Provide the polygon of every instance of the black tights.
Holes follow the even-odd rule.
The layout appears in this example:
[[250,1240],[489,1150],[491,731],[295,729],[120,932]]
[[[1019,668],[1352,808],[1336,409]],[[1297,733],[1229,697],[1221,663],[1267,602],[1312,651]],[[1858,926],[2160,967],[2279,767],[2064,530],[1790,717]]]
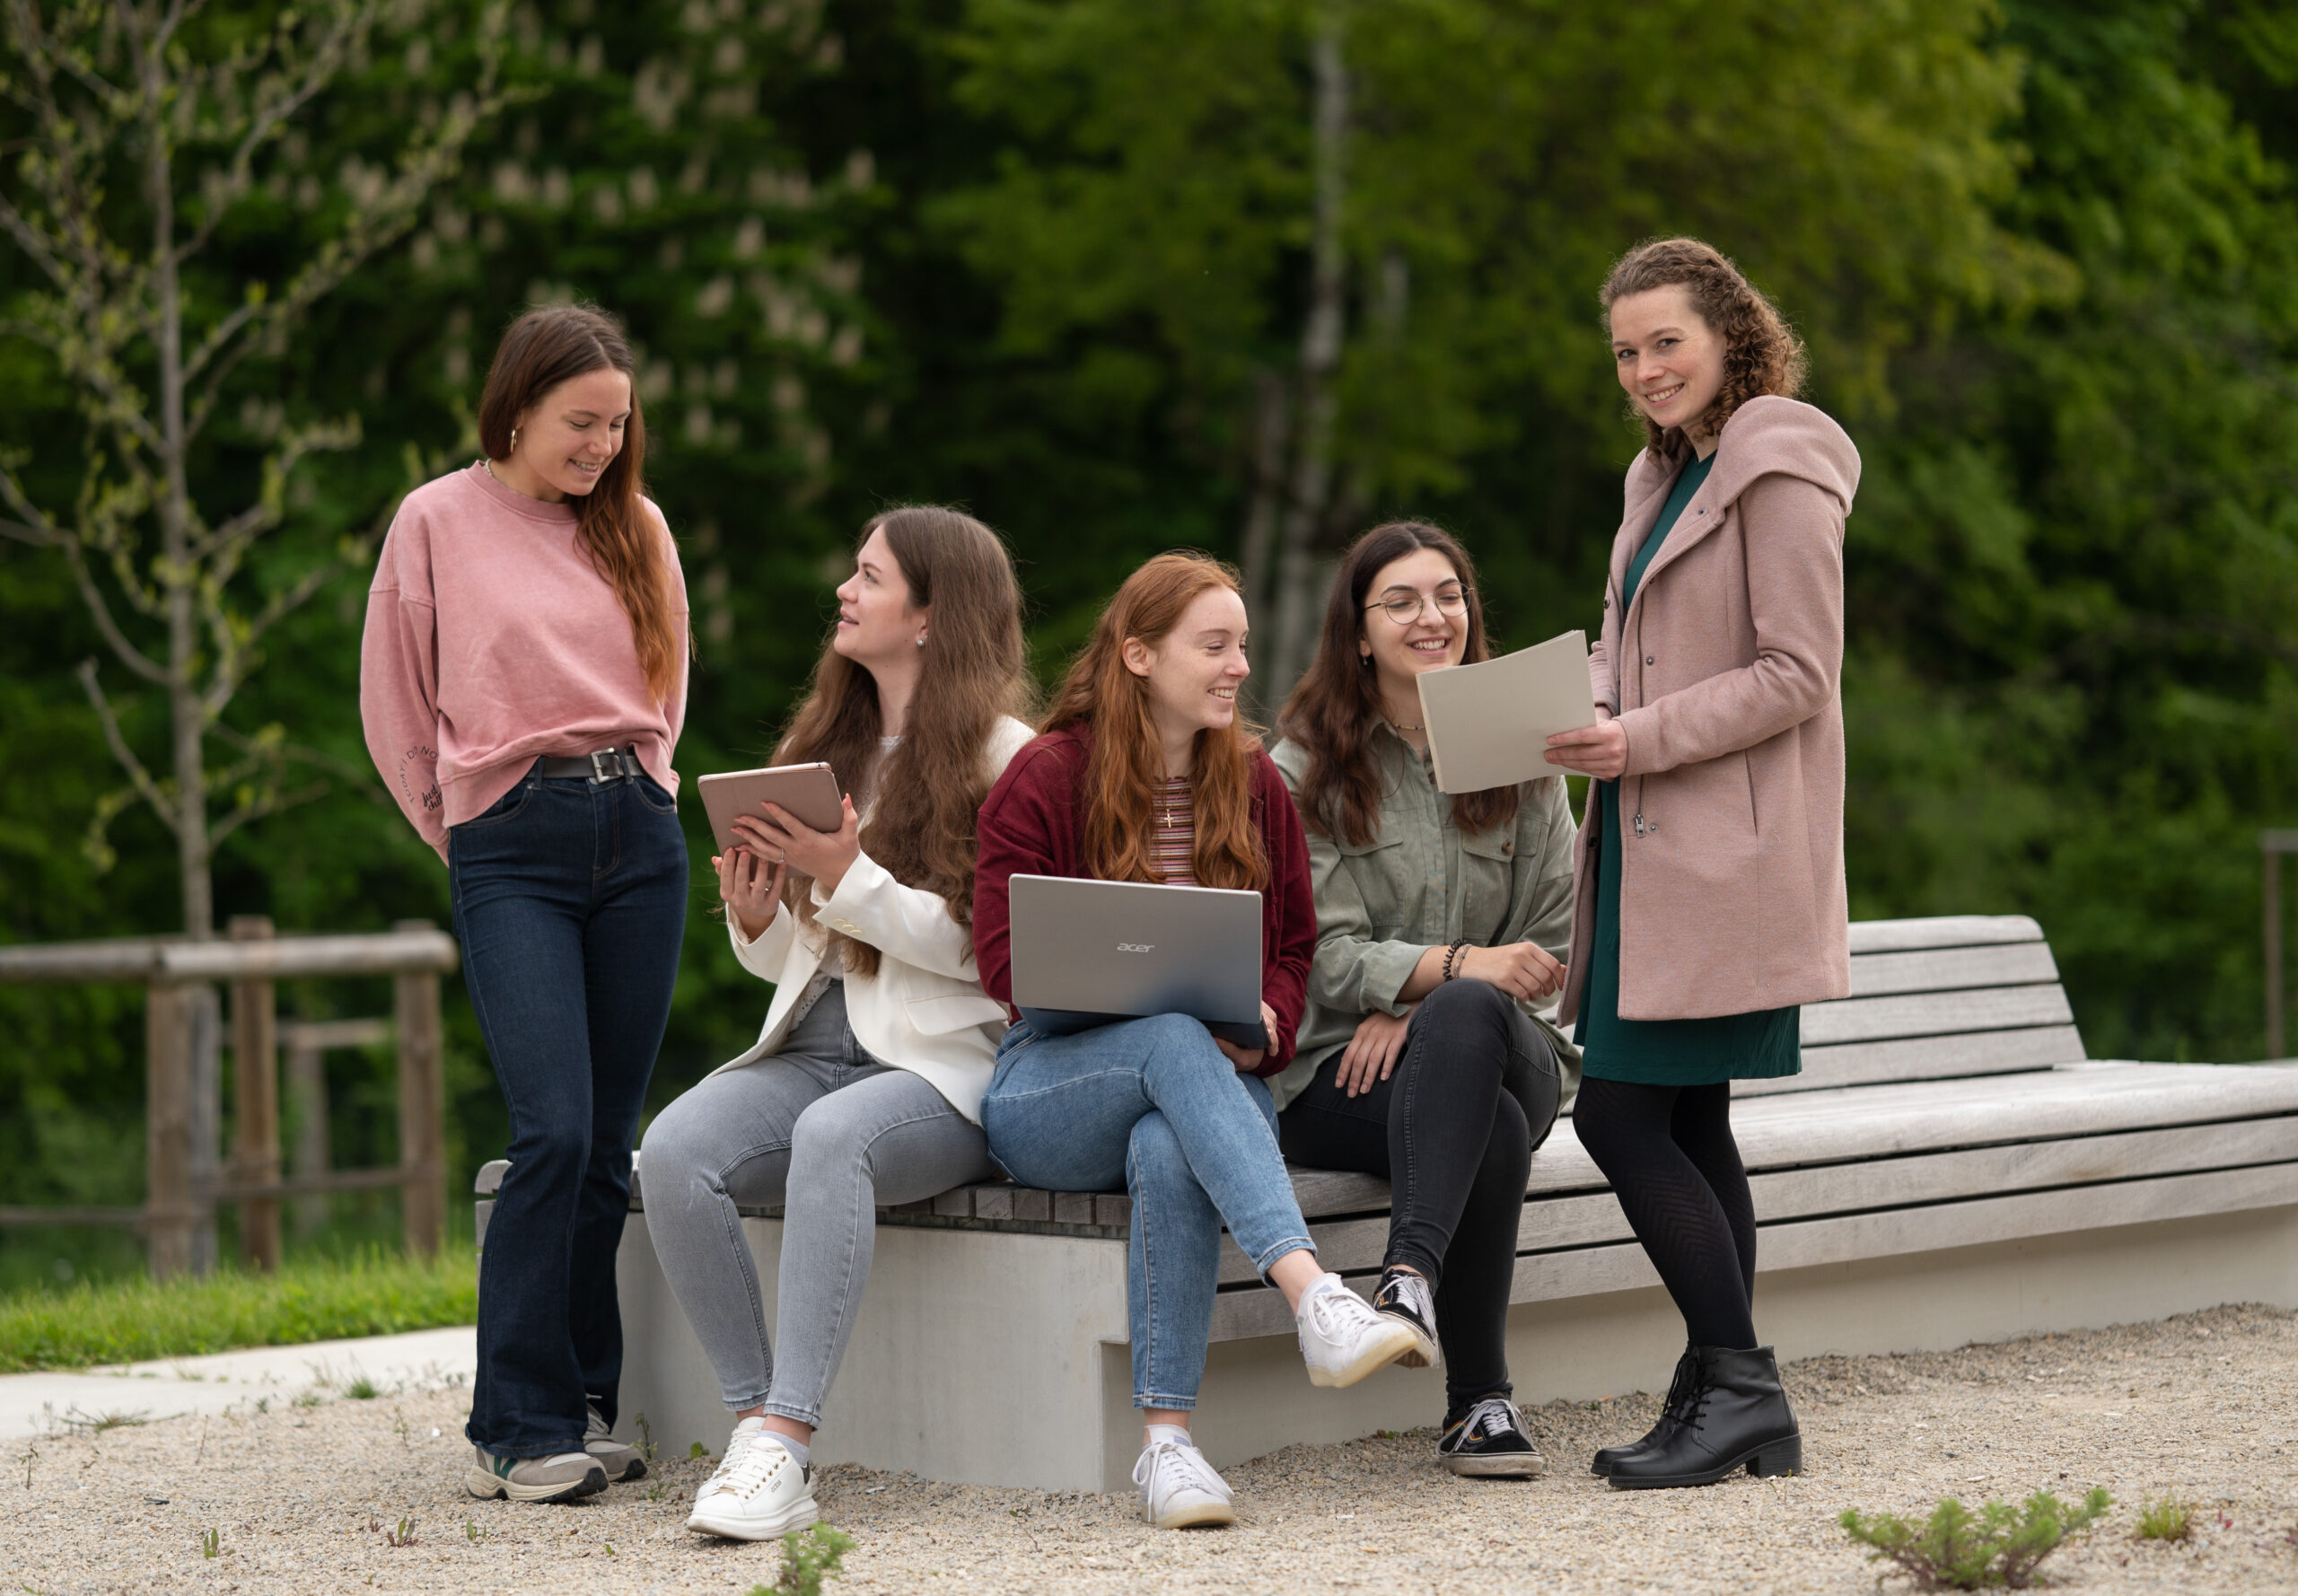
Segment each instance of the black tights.
[[1756,1256],[1756,1221],[1748,1179],[1729,1124],[1730,1084],[1677,1087],[1583,1077],[1574,1111],[1578,1140],[1609,1180],[1627,1219],[1685,1320],[1694,1345],[1745,1350],[1757,1345],[1750,1312]]
[[1336,1083],[1340,1054],[1326,1061],[1302,1092],[1279,1117],[1280,1143],[1287,1159],[1309,1166],[1365,1171],[1391,1179],[1393,1206],[1385,1262],[1416,1269],[1432,1284],[1450,1403],[1455,1410],[1478,1398],[1511,1390],[1505,1355],[1506,1320],[1532,1149],[1555,1123],[1560,1092],[1558,1064],[1544,1036],[1505,995],[1483,982],[1462,978],[1438,987],[1417,1009],[1394,1074],[1351,1099]]

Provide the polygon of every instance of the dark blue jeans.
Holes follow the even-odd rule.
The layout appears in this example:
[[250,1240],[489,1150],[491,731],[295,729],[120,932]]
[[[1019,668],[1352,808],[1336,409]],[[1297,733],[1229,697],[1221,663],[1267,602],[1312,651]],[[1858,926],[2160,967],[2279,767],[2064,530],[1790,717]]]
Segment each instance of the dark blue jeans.
[[583,1449],[586,1399],[612,1422],[623,1354],[614,1264],[627,1214],[634,1132],[665,1025],[680,958],[689,887],[689,859],[673,799],[650,780],[547,780],[531,774],[489,810],[449,834],[453,911],[467,987],[510,1115],[510,1165],[490,1221],[479,1280],[477,1375],[467,1437],[494,1453],[532,1458]]

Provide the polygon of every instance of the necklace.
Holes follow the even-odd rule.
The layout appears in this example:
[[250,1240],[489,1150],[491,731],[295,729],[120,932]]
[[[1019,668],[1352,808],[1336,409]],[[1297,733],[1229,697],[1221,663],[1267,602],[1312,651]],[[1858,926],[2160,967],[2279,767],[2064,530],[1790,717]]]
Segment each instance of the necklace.
[[1425,731],[1425,724],[1411,724],[1390,720],[1388,723],[1398,732],[1422,732]]

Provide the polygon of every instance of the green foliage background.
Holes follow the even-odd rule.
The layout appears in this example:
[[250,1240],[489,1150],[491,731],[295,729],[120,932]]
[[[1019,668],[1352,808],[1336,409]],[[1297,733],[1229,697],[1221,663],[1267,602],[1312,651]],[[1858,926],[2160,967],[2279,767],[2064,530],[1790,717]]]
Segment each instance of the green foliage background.
[[[1557,0],[1342,0],[1356,101],[1346,235],[1353,275],[1339,447],[1350,524],[1407,510],[1454,526],[1478,553],[1505,643],[1592,624],[1622,469],[1638,444],[1609,377],[1592,292],[1617,251],[1654,232],[1697,231],[1741,260],[1811,339],[1817,401],[1846,421],[1866,460],[1849,543],[1853,913],[2027,912],[2051,933],[2092,1056],[2241,1060],[2261,1052],[2257,831],[2298,808],[2298,6],[2288,0],[1666,0],[1609,11]],[[682,540],[701,651],[680,767],[690,775],[760,753],[806,676],[853,529],[889,501],[962,502],[1007,532],[1023,560],[1040,666],[1049,670],[1134,562],[1176,544],[1235,553],[1245,509],[1252,384],[1294,362],[1308,273],[1308,39],[1320,0],[536,1],[517,13],[513,75],[536,96],[504,117],[415,237],[352,280],[284,356],[242,373],[245,398],[302,416],[358,414],[366,443],[300,478],[275,570],[373,518],[410,479],[469,458],[478,385],[498,328],[529,301],[582,294],[624,313],[644,352],[654,490]],[[118,864],[99,873],[80,840],[115,771],[70,671],[101,646],[54,557],[0,543],[0,939],[41,941],[164,930],[178,923],[169,840],[145,814],[114,824]],[[340,762],[328,797],[233,836],[218,862],[218,909],[319,930],[446,916],[443,873],[366,775],[355,695],[364,579],[340,581],[278,634],[234,723],[278,725]],[[127,989],[0,989],[0,1203],[133,1202],[141,1193],[141,995]],[[284,186],[224,243],[234,267],[254,272],[326,213],[328,176],[467,64],[469,6],[443,0],[408,21],[305,120],[311,193]],[[698,874],[684,974],[654,1092],[662,1101],[753,1035],[767,995],[733,967]],[[80,443],[53,373],[30,346],[0,335],[0,446],[24,452],[35,481],[69,482]],[[449,1019],[457,1175],[501,1150],[504,1116],[460,995]],[[338,1163],[392,1157],[388,1060],[333,1061]],[[127,1258],[122,1239],[36,1232],[0,1237],[0,1277]],[[282,995],[294,1013],[382,1013],[388,991],[334,982]],[[250,470],[259,410],[207,465],[224,485]],[[0,308],[30,285],[22,256],[0,250]]]

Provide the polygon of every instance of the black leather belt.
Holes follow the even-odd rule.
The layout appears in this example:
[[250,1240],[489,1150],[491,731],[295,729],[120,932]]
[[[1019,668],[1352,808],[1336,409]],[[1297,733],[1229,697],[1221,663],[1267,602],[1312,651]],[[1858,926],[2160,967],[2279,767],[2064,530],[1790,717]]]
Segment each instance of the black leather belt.
[[598,750],[584,756],[563,757],[542,757],[537,760],[537,774],[547,779],[580,779],[602,784],[637,778],[644,770],[636,756],[635,743],[625,748]]

